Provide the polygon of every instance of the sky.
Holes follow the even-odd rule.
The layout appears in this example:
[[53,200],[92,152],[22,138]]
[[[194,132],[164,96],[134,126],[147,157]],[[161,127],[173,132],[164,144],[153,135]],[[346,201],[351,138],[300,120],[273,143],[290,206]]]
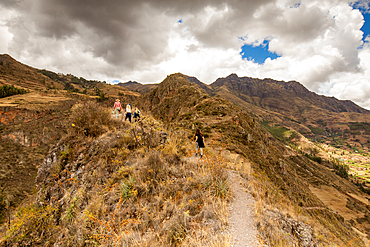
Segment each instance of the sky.
[[103,1],[85,0],[0,0],[0,54],[6,53],[21,62],[34,67],[96,80],[115,82],[137,81],[141,83],[160,83],[167,75],[179,72],[190,76],[194,76],[208,85],[219,78],[235,73],[240,77],[269,78],[286,81],[294,80],[300,82],[310,90],[323,95],[332,96],[344,100],[351,100],[370,111],[370,0],[351,1],[341,0],[184,0],[111,0]]

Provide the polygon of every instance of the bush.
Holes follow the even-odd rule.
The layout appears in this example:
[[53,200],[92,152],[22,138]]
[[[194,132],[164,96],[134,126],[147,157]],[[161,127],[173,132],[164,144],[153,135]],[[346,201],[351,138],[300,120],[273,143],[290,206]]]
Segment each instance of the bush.
[[320,164],[322,163],[322,158],[314,155],[306,154],[305,155],[305,156],[312,160],[313,161],[314,161]]
[[343,178],[348,178],[349,174],[348,175],[349,169],[349,167],[342,162],[337,159],[333,159],[332,162],[334,169],[336,170],[335,173],[339,176]]
[[99,95],[99,98],[97,100],[98,102],[102,102],[108,99],[109,98],[105,96],[107,95],[103,92],[102,91]]
[[0,223],[2,223],[4,216],[4,215],[6,208],[5,196],[2,190],[0,193]]
[[99,104],[91,102],[87,102],[87,103],[75,105],[72,110],[72,114],[70,118],[71,126],[70,130],[72,134],[83,135],[91,137],[95,137],[99,136],[108,131],[111,126],[113,122],[110,115],[110,112],[106,109],[100,106]]
[[7,85],[3,85],[5,86],[0,86],[0,98],[2,98],[18,94],[22,94],[29,93],[29,91],[24,89],[20,89],[13,86],[14,85],[9,86]]
[[168,242],[173,246],[179,246],[185,239],[187,234],[186,229],[183,223],[179,218],[178,220],[174,221],[170,227],[169,227],[167,235]]
[[55,236],[54,232],[57,227],[54,221],[54,216],[57,210],[49,205],[44,207],[35,205],[32,205],[19,209],[16,215],[16,219],[12,222],[12,226],[5,237],[5,241],[4,246],[15,246],[10,243],[17,243],[17,246],[34,246],[43,244],[45,239],[51,240],[52,236]]
[[136,195],[137,194],[137,190],[134,190],[135,181],[134,177],[130,176],[129,177],[127,180],[121,181],[120,189],[121,197],[126,200]]
[[322,135],[325,131],[322,129],[317,127],[309,126],[308,127],[312,132],[313,133],[318,135]]

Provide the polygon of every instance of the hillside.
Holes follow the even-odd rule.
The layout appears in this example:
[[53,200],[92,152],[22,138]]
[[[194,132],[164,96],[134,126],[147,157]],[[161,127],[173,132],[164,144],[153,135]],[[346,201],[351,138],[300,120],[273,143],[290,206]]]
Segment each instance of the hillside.
[[87,80],[81,77],[77,77],[70,74],[65,75],[60,73],[56,73],[43,69],[36,69],[21,63],[17,61],[7,54],[0,55],[0,86],[5,85],[12,85],[33,91],[37,91],[47,93],[49,92],[56,93],[60,90],[68,91],[69,92],[101,97],[108,96],[115,97],[124,95],[137,97],[139,93],[132,92],[122,87],[114,85],[108,85],[104,82],[93,80]]
[[37,187],[37,198],[20,208],[7,233],[1,241],[0,246],[12,246],[16,244],[23,246],[43,246],[47,245],[70,246],[157,246],[193,246],[199,244],[205,246],[227,245],[227,237],[223,235],[225,227],[226,201],[230,193],[228,188],[221,187],[218,183],[225,184],[225,174],[222,167],[204,163],[202,169],[196,160],[190,158],[191,154],[186,136],[181,132],[168,132],[161,123],[150,117],[145,117],[140,123],[132,124],[110,119],[110,111],[95,103],[90,102],[74,106],[69,120],[75,125],[69,125],[67,134],[51,149],[39,168],[36,179]]
[[[318,118],[329,117],[351,129],[364,127],[351,121],[366,121],[367,111],[349,102],[343,102],[313,94],[296,82],[278,82],[268,79],[258,91],[259,81],[244,89],[245,79],[233,75],[214,85],[205,85],[195,78],[178,73],[170,75],[150,91],[141,95],[118,86],[32,68],[10,60],[5,63],[19,70],[5,73],[2,79],[7,84],[29,89],[30,93],[0,99],[0,127],[2,156],[0,165],[2,170],[0,204],[2,214],[1,246],[110,246],[114,245],[147,246],[230,246],[230,236],[228,232],[227,203],[232,200],[233,192],[228,170],[240,178],[242,189],[252,194],[256,203],[254,208],[260,240],[269,246],[364,246],[370,235],[370,207],[365,188],[351,182],[355,177],[349,175],[345,165],[339,160],[345,156],[354,158],[354,151],[336,148],[327,144],[313,142],[306,138],[313,134]],[[132,124],[113,119],[110,115],[112,104],[117,96],[123,103],[129,102],[143,110],[143,121]],[[200,128],[206,139],[205,158],[195,158],[191,139],[196,128]],[[299,116],[307,118],[305,123],[291,117],[288,105],[281,104],[280,110],[276,106],[286,95],[292,95],[292,112],[306,106]],[[58,88],[49,88],[40,82],[46,75]],[[17,84],[22,76],[33,83]],[[32,77],[27,77],[27,70],[32,71]],[[348,140],[342,135],[343,146]],[[307,134],[298,128],[311,130]],[[291,127],[285,123],[294,123]],[[74,87],[67,88],[68,83]]]
[[327,110],[331,112],[345,112],[370,113],[369,111],[362,108],[350,101],[341,101],[331,97],[322,96],[308,90],[301,84],[295,81],[286,82],[269,79],[265,79],[261,80],[248,77],[239,78],[236,74],[232,74],[225,78],[220,78],[210,85],[216,92],[223,89],[220,88],[223,87],[245,101],[256,105],[266,109],[284,113],[284,111],[289,111],[296,114],[302,112],[300,109],[303,108],[307,110],[311,108]]
[[18,62],[10,56],[6,54],[2,54],[4,55],[0,55],[0,85],[16,85],[24,88],[37,90],[42,89],[49,87],[54,87],[57,89],[61,89],[64,87],[61,83],[53,81],[48,77],[39,72],[40,71],[36,69]]
[[220,78],[210,85],[216,94],[221,96],[240,106],[255,116],[261,121],[270,122],[269,126],[279,125],[293,129],[310,138],[316,141],[325,142],[332,145],[343,148],[347,144],[351,146],[369,149],[370,137],[367,127],[369,120],[370,112],[358,106],[350,101],[344,101],[338,100],[333,97],[329,97],[318,95],[306,89],[303,85],[294,81],[286,82],[269,79],[262,80],[246,77],[241,78],[234,74],[224,78]]
[[[235,73],[225,78],[220,78],[210,85],[206,85],[194,77],[187,76],[187,81],[195,84],[211,97],[217,95],[243,108],[269,129],[284,128],[295,130],[311,140],[315,142],[325,143],[346,150],[364,150],[367,152],[370,148],[370,130],[369,111],[358,106],[352,102],[347,100],[337,100],[336,98],[319,95],[306,89],[303,85],[294,81],[287,82],[268,79],[263,80],[249,77],[238,77]],[[126,85],[134,88],[146,88],[145,90],[141,90],[141,94],[145,94],[151,87],[153,90],[155,85],[146,86],[136,82],[131,82]]]
[[[351,234],[347,235],[351,224],[365,233],[369,223],[362,213],[368,214],[368,208],[351,196],[346,196],[346,193],[353,194],[365,199],[366,195],[359,190],[354,184],[336,175],[335,171],[327,167],[330,161],[321,164],[314,162],[301,153],[297,152],[274,138],[261,127],[256,120],[240,108],[223,99],[211,97],[198,87],[187,80],[187,76],[175,74],[168,77],[153,91],[143,96],[144,104],[150,106],[154,116],[164,120],[171,129],[184,128],[189,129],[200,128],[212,144],[212,148],[222,147],[243,157],[255,173],[252,175],[258,180],[255,196],[261,200],[266,200],[268,205],[280,208],[285,206],[289,209],[310,218],[311,222],[315,221],[321,227],[329,230],[333,235],[326,232],[324,236],[330,236],[346,243],[353,240]],[[350,217],[346,213],[345,218],[326,208],[325,204],[319,199],[315,193],[320,188],[327,191],[331,187],[331,192],[336,191],[340,194],[344,202],[349,201],[353,206],[346,210],[353,211]],[[267,224],[261,228],[267,230],[274,227]],[[262,215],[274,214],[265,209]],[[268,193],[267,198],[263,193]],[[318,226],[315,230],[321,229]]]
[[[364,246],[359,236],[351,228],[351,224],[361,230],[367,225],[367,218],[361,218],[361,214],[355,214],[352,221],[330,210],[312,192],[313,188],[329,187],[334,190],[363,196],[359,189],[329,169],[288,148],[263,129],[257,121],[242,109],[224,99],[211,97],[180,73],[169,76],[155,89],[142,97],[139,101],[146,115],[151,111],[155,118],[147,117],[141,122],[132,125],[111,120],[108,111],[95,103],[89,102],[74,106],[66,126],[67,133],[52,147],[38,169],[36,199],[19,208],[2,242],[2,246],[10,246],[16,243],[23,245],[41,246],[45,243],[62,246],[96,245],[103,246],[121,245],[144,246],[191,246],[196,243],[204,246],[229,245],[225,232],[227,225],[225,205],[232,192],[224,168],[234,170],[247,180],[247,189],[255,196],[258,227],[262,239],[268,246],[276,246],[277,241],[291,246],[298,243],[304,246],[335,244],[339,246]],[[189,139],[193,134],[194,128],[200,128],[205,135],[207,146],[204,160],[194,161]],[[352,200],[353,210],[361,210],[366,216],[368,208]],[[163,123],[154,119],[162,119]]]
[[[337,146],[337,151],[333,151],[328,147],[323,147],[311,142],[299,133],[318,141],[320,136],[331,138],[329,144],[336,145],[339,138],[343,149],[360,144],[366,153],[366,140],[363,146],[356,141],[356,136],[343,134],[337,135],[318,132],[317,124],[326,125],[325,119],[330,120],[333,125],[339,126],[336,132],[344,129],[351,130],[357,125],[352,121],[364,122],[368,121],[367,111],[347,101],[342,101],[314,94],[295,82],[286,83],[267,80],[259,92],[255,91],[254,102],[249,103],[241,98],[240,93],[241,89],[234,88],[226,83],[222,87],[220,82],[212,87],[215,91],[210,92],[210,87],[203,84],[195,78],[179,74],[175,74],[168,77],[155,89],[143,97],[142,107],[152,111],[155,116],[166,122],[170,128],[185,128],[190,129],[201,128],[207,137],[213,138],[214,128],[218,128],[218,123],[226,120],[219,131],[224,131],[235,137],[224,136],[219,137],[219,133],[215,135],[223,140],[219,145],[245,156],[252,151],[245,149],[245,140],[253,139],[253,134],[245,132],[242,136],[235,136],[234,131],[231,126],[239,122],[234,111],[235,106],[226,107],[223,99],[211,98],[209,94],[217,94],[238,105],[253,116],[256,122],[262,121],[263,126],[262,131],[266,129],[285,144],[279,142],[275,142],[272,146],[281,148],[280,154],[284,160],[289,156],[291,160],[282,162],[281,158],[266,163],[263,159],[256,162],[258,167],[264,171],[272,169],[269,180],[275,180],[276,171],[283,168],[287,163],[294,167],[294,174],[299,174],[295,181],[285,182],[292,185],[300,181],[307,181],[306,188],[299,192],[294,199],[296,202],[304,198],[308,199],[306,194],[321,201],[306,205],[301,202],[297,203],[304,209],[311,210],[323,210],[323,208],[328,207],[329,212],[338,212],[348,224],[360,229],[366,236],[369,223],[363,213],[367,212],[368,204],[367,195],[360,191],[358,187],[349,181],[338,176],[345,167],[340,161],[344,157],[334,153],[342,152]],[[254,147],[262,153],[253,155],[249,160],[254,160],[258,157],[267,155],[271,152],[265,146],[272,141],[268,141]],[[304,109],[299,116],[306,119],[305,123],[293,119],[290,112],[300,108]],[[238,76],[232,74],[231,79],[238,80]],[[270,107],[266,102],[276,102]],[[286,143],[293,147],[286,150]],[[319,160],[320,156],[320,164],[310,160]],[[274,164],[279,164],[279,168],[273,168]],[[280,112],[274,109],[278,104]],[[226,145],[225,142],[231,143],[235,145]],[[283,192],[292,190],[284,188]],[[284,100],[289,103],[281,104]],[[211,99],[218,99],[216,103]],[[203,104],[199,102],[208,102]],[[237,93],[240,97],[236,97]]]
[[[127,102],[134,102],[139,94],[117,86],[112,86],[96,81],[90,81],[70,75],[57,74],[49,71],[36,69],[20,63],[7,55],[0,55],[0,86],[9,85],[26,89],[29,93],[0,98],[0,168],[1,172],[0,187],[0,224],[11,216],[12,211],[24,200],[35,193],[35,179],[37,170],[51,147],[57,144],[61,137],[67,133],[67,121],[73,105],[79,102],[94,101],[99,101],[103,104],[109,106],[113,105],[113,101],[117,98]],[[4,229],[3,224],[0,228],[0,236]]]

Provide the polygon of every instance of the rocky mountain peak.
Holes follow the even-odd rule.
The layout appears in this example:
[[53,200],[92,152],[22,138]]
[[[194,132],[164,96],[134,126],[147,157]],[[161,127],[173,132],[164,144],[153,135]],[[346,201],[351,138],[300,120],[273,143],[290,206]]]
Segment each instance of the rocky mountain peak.
[[191,84],[187,79],[188,76],[186,76],[180,73],[177,73],[169,75],[158,85],[157,89],[157,93],[161,94],[158,96],[163,97],[169,96],[168,95],[172,92],[185,85],[190,86]]
[[138,85],[139,83],[135,81],[129,81],[123,84],[135,85]]
[[236,75],[238,74],[233,73],[231,74],[225,78],[229,79],[238,79],[240,78]]

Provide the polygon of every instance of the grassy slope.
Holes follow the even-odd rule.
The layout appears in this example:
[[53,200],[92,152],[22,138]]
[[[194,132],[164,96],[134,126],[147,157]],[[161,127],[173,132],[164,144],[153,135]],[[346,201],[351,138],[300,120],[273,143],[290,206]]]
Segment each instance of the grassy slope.
[[255,172],[254,176],[259,180],[261,184],[259,189],[255,191],[255,195],[268,204],[294,213],[309,218],[311,223],[316,226],[318,236],[322,236],[319,229],[328,229],[332,234],[326,233],[326,235],[339,245],[352,242],[360,245],[350,230],[350,223],[344,221],[342,217],[328,210],[304,210],[307,208],[326,207],[309,189],[310,184],[318,186],[319,181],[324,184],[333,184],[346,191],[353,191],[359,192],[357,188],[335,174],[324,166],[316,163],[286,148],[284,144],[278,141],[260,127],[256,120],[236,106],[223,99],[211,98],[200,91],[194,91],[196,87],[192,84],[186,83],[185,77],[180,74],[176,74],[169,77],[155,90],[145,96],[143,101],[156,106],[153,110],[155,116],[164,120],[173,128],[189,128],[200,127],[204,133],[212,139],[215,146],[222,146],[245,157],[252,166]]
[[[96,92],[104,93],[105,105],[111,107],[115,98],[120,98],[123,103],[134,102],[139,93],[131,92],[121,87],[108,85],[103,83],[87,81],[82,78],[78,78],[71,75],[64,75],[52,73],[47,73],[20,63],[7,55],[0,55],[0,85],[4,84],[29,89],[30,93],[12,96],[0,99],[0,115],[1,119],[0,126],[0,149],[2,154],[0,158],[0,169],[2,173],[0,183],[0,223],[8,219],[13,209],[17,207],[22,200],[35,193],[35,178],[38,167],[51,147],[55,145],[67,131],[65,122],[70,114],[71,106],[77,102],[101,99]],[[81,92],[86,89],[86,94],[63,90],[67,86],[66,82],[72,84],[74,88]],[[4,234],[5,224],[0,227],[0,234]],[[50,77],[45,75],[53,75],[58,77]]]
[[218,80],[212,84],[215,93],[233,102],[257,117],[259,121],[268,120],[273,123],[282,125],[294,129],[309,138],[328,143],[345,148],[345,143],[359,148],[369,150],[370,135],[366,134],[365,127],[358,124],[359,129],[355,130],[352,128],[353,122],[358,123],[369,122],[368,118],[369,112],[347,101],[339,101],[332,98],[317,95],[309,91],[297,83],[291,82],[279,82],[267,79],[262,80],[229,76]]
[[226,208],[226,200],[228,196],[228,188],[224,186],[226,181],[222,167],[205,163],[201,166],[194,160],[187,158],[188,141],[183,134],[173,132],[167,136],[168,142],[162,142],[164,126],[148,116],[140,123],[132,125],[110,120],[108,111],[93,103],[75,107],[71,119],[75,126],[70,128],[69,133],[52,149],[39,169],[37,179],[38,193],[36,202],[20,209],[17,216],[1,245],[5,246],[14,244],[40,246],[47,244],[56,244],[60,246],[113,246],[121,245],[140,246],[175,246],[179,245],[226,246],[228,241],[227,236],[222,234],[227,223]]
[[[1,118],[0,131],[0,148],[1,152],[0,161],[1,178],[0,183],[1,198],[0,203],[4,206],[1,211],[0,223],[3,223],[5,219],[9,219],[11,213],[19,204],[23,200],[35,193],[35,178],[37,173],[37,169],[42,162],[50,147],[56,144],[62,135],[66,133],[65,122],[66,117],[70,112],[70,107],[74,104],[74,100],[63,98],[46,105],[42,102],[42,97],[37,97],[39,103],[27,101],[26,106],[22,107],[14,107],[16,101],[12,101],[8,98],[21,99],[18,95],[7,98],[1,99],[0,102],[6,101],[10,105],[0,107]],[[5,225],[2,225],[0,233],[3,233]]]

